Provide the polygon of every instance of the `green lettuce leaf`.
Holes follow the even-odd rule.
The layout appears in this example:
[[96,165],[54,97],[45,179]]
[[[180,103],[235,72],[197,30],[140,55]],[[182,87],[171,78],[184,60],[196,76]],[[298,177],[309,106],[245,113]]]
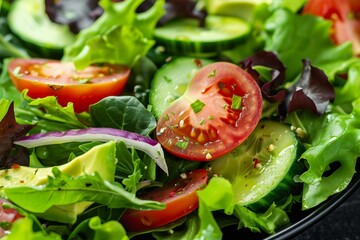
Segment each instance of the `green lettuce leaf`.
[[307,171],[300,176],[300,180],[304,182],[303,197],[302,205],[303,209],[308,209],[318,205],[329,197],[344,190],[350,182],[355,172],[356,163],[357,159],[360,155],[360,145],[355,143],[360,143],[360,98],[353,105],[353,110],[350,114],[340,113],[330,113],[321,117],[316,118],[312,117],[305,117],[301,118],[307,132],[312,132],[308,141],[308,147],[301,157],[307,160],[309,166]]
[[222,239],[222,233],[220,228],[216,222],[211,212],[218,210],[224,210],[226,214],[232,214],[234,205],[234,195],[231,184],[228,180],[220,177],[213,177],[209,182],[205,189],[198,191],[199,201],[199,208],[198,212],[200,220],[200,230],[197,235],[195,239],[205,239],[209,240]]
[[298,15],[286,9],[277,9],[265,23],[265,50],[270,51],[275,51],[278,55],[280,59],[285,65],[287,69],[286,75],[288,81],[292,81],[298,76],[301,71],[302,65],[302,59],[309,59],[313,65],[321,69],[327,74],[330,79],[334,79],[334,75],[342,64],[352,57],[352,48],[350,43],[337,46],[333,44],[329,36],[330,32],[331,22],[311,15]]
[[131,66],[142,56],[145,56],[148,51],[155,43],[151,38],[157,22],[164,13],[164,0],[156,1],[152,8],[145,12],[141,13],[136,13],[137,8],[142,2],[142,0],[126,1],[115,3],[109,0],[101,0],[100,4],[105,11],[103,15],[89,27],[83,30],[78,34],[74,43],[64,49],[63,61],[73,61],[77,69],[82,69],[93,63],[102,63],[123,64]]
[[278,207],[273,203],[270,207],[265,213],[261,214],[255,213],[243,206],[239,205],[235,205],[235,211],[240,221],[239,226],[241,229],[242,227],[249,228],[253,232],[259,233],[263,231],[267,232],[269,234],[273,234],[278,227],[289,223],[290,219],[285,211]]
[[271,5],[270,5],[272,9],[285,8],[289,9],[290,10],[295,13],[299,11],[304,5],[307,1],[308,0],[290,0],[292,1],[284,0],[272,0]]
[[7,58],[8,59],[4,59],[1,73],[0,78],[0,98],[5,98],[11,101],[14,101],[15,105],[15,107],[19,106],[23,101],[23,98],[21,94],[12,83],[8,73],[8,65],[11,59]]
[[12,228],[10,234],[3,237],[0,239],[7,240],[13,240],[24,239],[25,235],[27,240],[62,240],[61,236],[53,232],[48,233],[44,231],[34,231],[33,228],[33,221],[32,219],[28,217],[24,217],[24,218],[19,219],[13,223]]
[[0,100],[0,122],[7,113],[9,108],[9,107],[11,103],[8,99],[3,98],[1,99]]
[[27,102],[23,102],[21,106],[15,109],[17,120],[20,124],[36,124],[36,127],[32,131],[33,133],[38,132],[62,131],[64,130],[84,128],[86,127],[78,118],[74,111],[72,103],[69,103],[66,107],[62,107],[57,101],[56,97],[50,96],[43,98],[33,99],[27,96],[27,92],[26,89],[23,93],[23,96],[26,101]]
[[104,240],[102,239],[111,240],[127,240],[129,239],[124,228],[123,227],[119,222],[115,221],[110,221],[103,223],[101,223],[101,219],[98,217],[94,217],[89,220],[89,228],[93,230],[94,232],[93,240]]
[[[228,215],[234,215],[238,220],[238,228],[247,228],[254,232],[259,232],[264,231],[270,234],[274,233],[279,227],[283,226],[289,222],[289,218],[285,210],[292,202],[292,198],[290,198],[279,206],[272,204],[266,212],[262,213],[256,213],[248,209],[244,206],[235,203],[233,189],[229,181],[221,177],[214,177],[209,182],[205,189],[198,191],[199,201],[199,208],[198,213],[200,220],[200,229],[195,239],[222,239],[222,233],[219,227],[222,219],[217,219],[215,220],[211,212],[221,210]],[[233,219],[230,224],[234,224]]]
[[350,103],[359,98],[360,98],[360,59],[358,58],[353,58],[346,62],[342,65],[343,69],[339,69],[338,72],[341,73],[346,73],[347,75],[347,80],[339,80],[341,84],[335,84],[335,104],[339,105],[343,104]]

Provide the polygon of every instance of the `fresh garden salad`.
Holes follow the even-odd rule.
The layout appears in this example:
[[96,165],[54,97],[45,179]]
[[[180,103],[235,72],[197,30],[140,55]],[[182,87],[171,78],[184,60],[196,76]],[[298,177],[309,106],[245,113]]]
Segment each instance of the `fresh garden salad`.
[[0,2],[0,140],[0,236],[4,239],[82,239],[223,239],[228,229],[264,236],[273,234],[290,225],[293,211],[311,211],[348,187],[356,171],[360,151],[360,3],[356,0],[155,0],[98,1],[4,0]]

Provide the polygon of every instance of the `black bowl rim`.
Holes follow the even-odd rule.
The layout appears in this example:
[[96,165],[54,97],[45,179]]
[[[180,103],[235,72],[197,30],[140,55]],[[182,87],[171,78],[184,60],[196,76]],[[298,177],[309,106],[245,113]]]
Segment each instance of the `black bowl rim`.
[[264,240],[282,240],[289,239],[298,235],[318,222],[334,210],[349,198],[360,186],[360,173],[354,175],[352,180],[348,186],[341,192],[331,197],[325,202],[321,205],[313,210],[305,217],[296,222],[280,231],[272,235],[265,238]]

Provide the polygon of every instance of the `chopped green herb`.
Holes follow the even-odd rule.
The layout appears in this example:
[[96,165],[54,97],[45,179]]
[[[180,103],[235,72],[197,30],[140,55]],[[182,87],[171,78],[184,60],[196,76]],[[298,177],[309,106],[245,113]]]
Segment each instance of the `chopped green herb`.
[[14,76],[18,78],[22,76],[23,74],[20,73],[21,69],[20,65],[19,67],[18,65],[13,71]]
[[205,105],[205,103],[201,102],[203,101],[197,100],[191,104],[191,106],[192,108],[195,113],[199,113],[203,108]]
[[190,142],[184,141],[179,141],[175,143],[175,146],[183,150],[185,150],[187,147],[189,143]]
[[235,94],[233,94],[232,99],[231,109],[238,110],[241,108],[242,98],[242,97]]
[[214,120],[214,116],[211,115],[209,116],[208,117],[209,120]]
[[203,125],[205,122],[204,118],[203,120],[202,118],[199,123],[201,125]]
[[216,75],[216,69],[215,69],[207,76],[210,77],[215,77]]
[[169,119],[169,115],[167,113],[166,116],[164,118],[165,121],[168,121]]

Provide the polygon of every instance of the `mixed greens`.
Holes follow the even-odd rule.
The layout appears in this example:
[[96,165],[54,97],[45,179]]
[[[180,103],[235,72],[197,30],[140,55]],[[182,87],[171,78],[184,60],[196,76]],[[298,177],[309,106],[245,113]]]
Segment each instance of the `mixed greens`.
[[[360,152],[360,58],[356,56],[351,42],[336,44],[331,40],[332,22],[310,14],[302,14],[306,0],[294,0],[232,1],[227,8],[222,0],[152,1],[135,0],[115,1],[59,1],[28,0],[0,1],[0,140],[0,193],[3,212],[14,211],[21,215],[15,221],[3,220],[0,225],[4,239],[18,239],[26,235],[28,239],[124,239],[145,237],[159,239],[223,239],[223,232],[232,226],[239,232],[250,229],[253,234],[272,234],[292,223],[291,214],[295,206],[301,206],[302,211],[313,209],[345,189],[353,178]],[[179,151],[172,151],[161,140],[168,130],[175,131],[179,126],[166,126],[176,112],[169,108],[180,101],[190,101],[188,115],[206,112],[211,104],[194,98],[189,88],[205,66],[230,67],[230,62],[236,71],[241,68],[255,81],[259,91],[259,119],[251,119],[253,129],[238,147],[224,151],[219,158],[213,159],[208,149],[204,149],[205,162],[181,158],[175,152],[181,152],[191,157],[190,145],[200,145],[187,138],[167,137]],[[121,96],[109,96],[89,106],[87,112],[74,112],[74,103],[60,105],[56,96],[30,97],[31,88],[19,93],[11,78],[21,79],[26,75],[19,67],[9,71],[10,63],[16,58],[30,60],[37,58],[49,58],[73,63],[77,71],[106,64],[125,65],[132,70]],[[209,180],[198,189],[195,210],[159,227],[130,232],[122,225],[128,209],[144,211],[164,210],[167,203],[141,197],[152,190],[160,188],[177,178],[183,179],[200,169],[206,169]],[[229,104],[223,108],[237,114],[248,101],[246,97],[233,94]],[[216,120],[217,115],[213,114],[199,120],[199,129]],[[203,75],[208,79],[216,79],[221,73],[218,68]],[[91,85],[91,79],[83,78],[78,84]],[[221,90],[226,90],[225,81],[215,83]],[[189,29],[189,35],[173,37]],[[182,190],[169,195],[183,194]],[[26,27],[37,29],[33,33]]]

